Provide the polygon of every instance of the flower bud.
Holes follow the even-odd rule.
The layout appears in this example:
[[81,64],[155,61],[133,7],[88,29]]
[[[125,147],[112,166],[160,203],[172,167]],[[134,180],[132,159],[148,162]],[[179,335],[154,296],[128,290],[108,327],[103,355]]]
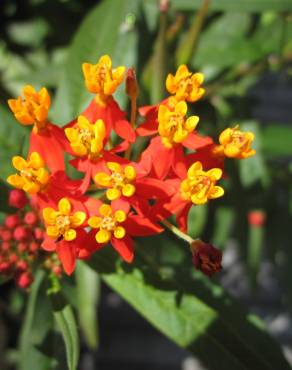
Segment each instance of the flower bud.
[[193,256],[193,263],[196,268],[200,270],[206,275],[210,277],[215,273],[220,271],[222,268],[221,264],[222,258],[222,252],[214,247],[213,245],[205,243],[197,238],[191,245],[191,249]]
[[8,202],[11,207],[14,207],[20,209],[24,208],[24,207],[28,202],[28,200],[26,196],[24,190],[14,189],[10,191],[9,196]]
[[36,225],[36,224],[38,221],[38,217],[34,212],[30,211],[25,214],[24,219],[25,224],[32,226]]
[[4,223],[8,228],[13,229],[18,225],[20,220],[19,221],[19,217],[18,214],[13,214],[15,215],[10,215],[6,216]]
[[248,221],[251,226],[260,227],[262,227],[263,226],[265,222],[266,216],[265,212],[264,212],[260,210],[253,210],[248,213]]
[[28,247],[27,243],[23,242],[19,242],[21,243],[18,243],[17,247],[17,251],[20,253],[23,253],[27,251]]
[[16,265],[16,269],[19,271],[25,271],[27,270],[29,266],[27,262],[23,260],[19,260]]
[[38,240],[42,241],[44,238],[44,231],[40,228],[35,228],[34,232],[34,236],[36,240]]
[[126,83],[126,94],[132,98],[136,98],[138,94],[138,88],[136,76],[134,68],[130,68],[127,70]]
[[14,239],[18,241],[22,241],[26,240],[29,236],[29,231],[23,226],[19,226],[14,230],[13,235]]
[[5,241],[1,243],[0,248],[1,250],[5,252],[5,251],[9,251],[11,247],[9,242],[7,241]]
[[20,288],[25,289],[29,287],[32,283],[33,281],[33,277],[31,273],[32,272],[22,272],[18,274],[17,274],[15,278],[16,282],[16,283]]
[[4,230],[2,231],[1,236],[2,240],[7,242],[11,240],[12,236],[12,235],[11,231],[6,229],[7,230]]
[[33,243],[32,241],[29,245],[29,248],[30,252],[34,253],[39,249],[39,245],[38,243],[33,241]]
[[0,273],[6,275],[10,273],[11,271],[11,263],[10,263],[7,261],[2,261],[4,262],[0,262]]

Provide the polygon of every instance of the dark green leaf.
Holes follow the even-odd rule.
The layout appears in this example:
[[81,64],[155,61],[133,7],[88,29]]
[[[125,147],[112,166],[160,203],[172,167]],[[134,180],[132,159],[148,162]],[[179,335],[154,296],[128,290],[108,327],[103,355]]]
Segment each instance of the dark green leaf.
[[265,155],[270,156],[277,156],[292,155],[292,147],[291,142],[292,132],[292,128],[288,126],[284,126],[279,124],[274,124],[262,129],[262,148]]
[[[222,370],[231,369],[260,370],[271,370],[275,368],[290,369],[280,350],[271,338],[260,328],[249,317],[221,288],[204,277],[199,273],[192,277],[193,267],[181,261],[176,264],[172,261],[162,266],[160,255],[165,252],[167,254],[171,253],[171,249],[179,249],[182,253],[183,245],[177,246],[172,240],[158,237],[155,245],[152,238],[150,244],[143,240],[143,246],[136,247],[136,258],[135,265],[127,266],[116,262],[110,249],[105,249],[97,253],[91,264],[102,273],[103,280],[129,303],[159,330],[179,345],[189,350],[197,356],[211,369]],[[192,258],[188,251],[185,256],[189,262]],[[151,256],[152,252],[156,257]]]
[[[292,4],[290,0],[226,0],[210,0],[210,10],[223,11],[241,11],[252,12],[275,11],[292,11]],[[201,6],[202,0],[171,0],[172,8],[180,10],[193,10],[197,9]]]
[[6,181],[7,176],[14,172],[11,163],[12,156],[17,155],[21,155],[24,141],[28,131],[15,120],[13,114],[7,109],[0,105],[0,151],[1,165],[0,178]]
[[243,131],[252,131],[255,135],[255,140],[252,146],[256,151],[256,155],[252,157],[240,161],[239,166],[240,164],[240,178],[243,186],[248,187],[260,181],[265,186],[269,181],[267,169],[264,160],[262,153],[261,142],[261,133],[256,122],[247,121],[240,124],[240,129]]
[[76,271],[76,275],[78,308],[78,314],[81,328],[85,337],[85,339],[89,347],[93,349],[98,346],[98,333],[97,310],[97,305],[99,300],[100,290],[100,279],[98,274],[93,270],[85,264],[79,261]]
[[140,5],[140,0],[107,0],[96,6],[83,21],[73,40],[72,44],[69,50],[67,61],[63,72],[63,76],[57,93],[54,118],[59,122],[64,123],[72,119],[82,111],[93,95],[86,90],[81,66],[83,62],[95,63],[101,55],[108,54],[112,57],[114,65],[124,65],[131,66],[136,64],[136,34],[134,31],[136,13]]
[[51,296],[53,306],[54,314],[55,319],[60,330],[65,344],[68,370],[76,370],[78,365],[80,347],[79,349],[79,339],[76,321],[74,315],[72,308],[64,299],[61,293],[52,293]]

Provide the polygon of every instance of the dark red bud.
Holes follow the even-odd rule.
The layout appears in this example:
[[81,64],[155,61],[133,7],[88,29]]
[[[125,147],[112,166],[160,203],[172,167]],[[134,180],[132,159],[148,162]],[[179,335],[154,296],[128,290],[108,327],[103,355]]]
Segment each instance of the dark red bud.
[[127,70],[126,81],[126,92],[128,96],[136,98],[138,94],[138,86],[136,77],[135,70],[134,68],[130,68]]
[[28,249],[28,244],[24,242],[20,242],[19,244],[18,242],[17,249],[19,253],[23,253],[27,251]]
[[12,265],[11,264],[11,263],[7,261],[2,261],[4,262],[0,262],[0,273],[5,275],[10,274]]
[[40,228],[35,228],[34,233],[35,238],[36,240],[40,240],[40,241],[44,239],[44,231]]
[[2,251],[9,251],[11,247],[9,242],[5,241],[6,242],[2,242],[0,248]]
[[36,242],[32,242],[29,244],[29,248],[30,252],[35,253],[40,248],[38,243]]
[[210,277],[215,273],[220,271],[222,268],[221,261],[222,263],[222,252],[214,247],[213,245],[205,243],[200,240],[195,240],[191,245],[191,249],[193,256],[193,263],[196,268],[200,270],[206,275]]

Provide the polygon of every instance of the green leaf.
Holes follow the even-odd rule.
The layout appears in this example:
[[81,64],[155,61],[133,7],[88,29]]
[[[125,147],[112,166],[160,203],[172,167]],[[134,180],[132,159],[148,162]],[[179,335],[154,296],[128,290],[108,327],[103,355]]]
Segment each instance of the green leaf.
[[[275,11],[292,11],[292,4],[290,0],[243,0],[239,1],[231,0],[210,0],[210,10],[221,11],[235,11],[252,12]],[[189,10],[191,11],[197,9],[201,6],[202,0],[171,0],[172,8],[180,10]]]
[[260,226],[256,226],[250,225],[249,228],[248,239],[248,243],[247,250],[248,248],[247,263],[249,271],[249,277],[252,290],[255,291],[257,287],[257,277],[262,259],[262,255],[264,239],[264,227]]
[[63,74],[57,94],[54,115],[55,120],[62,123],[73,119],[76,115],[80,114],[93,95],[86,90],[81,65],[85,62],[95,63],[101,55],[108,54],[113,58],[113,65],[124,65],[131,66],[135,65],[137,56],[136,37],[134,30],[135,20],[137,12],[140,7],[140,0],[107,0],[96,6],[83,21],[79,29],[75,35],[71,46],[69,49],[67,61],[64,68]]
[[292,128],[288,126],[284,126],[279,124],[274,124],[262,129],[262,147],[263,153],[267,156],[280,156],[291,155],[292,153],[291,139],[292,135]]
[[216,210],[214,222],[214,230],[212,240],[212,244],[219,248],[223,249],[227,240],[230,235],[231,228],[233,224],[234,218],[234,212],[231,208],[221,206],[223,207],[218,207]]
[[76,321],[74,315],[72,308],[64,299],[60,292],[58,293],[54,293],[50,294],[52,301],[54,313],[54,317],[61,332],[65,345],[67,361],[67,365],[69,370],[76,370],[78,365],[80,347],[79,349],[79,339]]
[[264,160],[261,149],[261,133],[257,123],[252,121],[245,121],[240,124],[240,129],[243,131],[252,131],[255,135],[255,140],[252,146],[256,151],[256,154],[252,157],[239,161],[240,175],[241,182],[244,187],[249,187],[257,183],[257,182],[261,182],[263,185],[267,185],[269,181],[267,169]]
[[99,300],[100,292],[100,279],[98,274],[81,261],[79,261],[75,274],[76,278],[77,287],[78,309],[78,314],[81,328],[85,337],[88,346],[93,349],[97,348],[98,344],[98,333],[97,310],[97,304]]
[[[136,254],[135,265],[126,265],[116,262],[111,250],[106,248],[96,254],[91,263],[102,275],[102,279],[136,309],[146,319],[164,334],[180,346],[187,349],[202,360],[205,365],[211,369],[222,370],[230,369],[245,370],[271,370],[275,368],[290,369],[288,364],[279,348],[271,338],[249,318],[239,305],[226,294],[223,289],[198,273],[192,276],[193,267],[184,263],[162,265],[159,256],[162,252],[161,247],[163,243],[168,254],[172,248],[181,250],[183,246],[178,246],[171,240],[158,236],[155,246],[152,239],[149,244],[142,239],[143,245],[136,248]],[[151,248],[156,255],[155,260],[151,255]],[[189,251],[186,256],[190,262],[191,258]]]
[[7,176],[14,172],[11,163],[12,156],[22,154],[23,143],[28,132],[28,130],[17,122],[14,118],[13,114],[7,110],[4,106],[0,105],[0,149],[1,167],[0,178],[6,181]]
[[20,349],[18,369],[21,370],[61,370],[63,366],[62,363],[62,353],[59,352],[61,347],[57,337],[53,334],[53,317],[51,305],[46,293],[46,284],[44,271],[38,270],[35,277],[35,280],[31,287],[30,293],[19,341],[19,349]]

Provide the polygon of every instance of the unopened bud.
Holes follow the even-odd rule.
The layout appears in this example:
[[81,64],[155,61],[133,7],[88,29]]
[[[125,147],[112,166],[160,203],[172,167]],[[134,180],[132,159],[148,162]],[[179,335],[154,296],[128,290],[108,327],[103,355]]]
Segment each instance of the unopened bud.
[[127,70],[126,81],[126,94],[132,98],[136,98],[138,94],[138,87],[135,70],[134,68],[130,68]]
[[251,226],[260,227],[261,227],[264,225],[266,218],[266,213],[260,210],[253,210],[248,213],[248,221]]
[[23,289],[27,289],[32,283],[33,281],[33,277],[31,273],[32,272],[22,272],[18,274],[17,274],[15,279],[18,286],[19,287]]
[[18,225],[20,220],[19,221],[19,217],[18,214],[13,214],[15,215],[10,215],[6,216],[4,223],[8,228],[13,229]]
[[14,207],[20,209],[24,208],[24,207],[28,202],[28,200],[24,191],[19,189],[12,189],[9,194],[9,198],[8,202],[11,207]]
[[14,239],[18,241],[22,241],[26,240],[29,236],[29,232],[26,228],[22,226],[18,226],[14,231],[13,235]]
[[27,212],[24,217],[24,220],[25,224],[32,226],[36,225],[36,224],[38,221],[38,216],[33,212]]
[[195,267],[203,272],[206,276],[211,276],[215,273],[220,271],[222,268],[221,264],[222,260],[222,252],[214,247],[213,245],[205,243],[197,238],[191,245],[191,249],[193,256],[193,263]]

